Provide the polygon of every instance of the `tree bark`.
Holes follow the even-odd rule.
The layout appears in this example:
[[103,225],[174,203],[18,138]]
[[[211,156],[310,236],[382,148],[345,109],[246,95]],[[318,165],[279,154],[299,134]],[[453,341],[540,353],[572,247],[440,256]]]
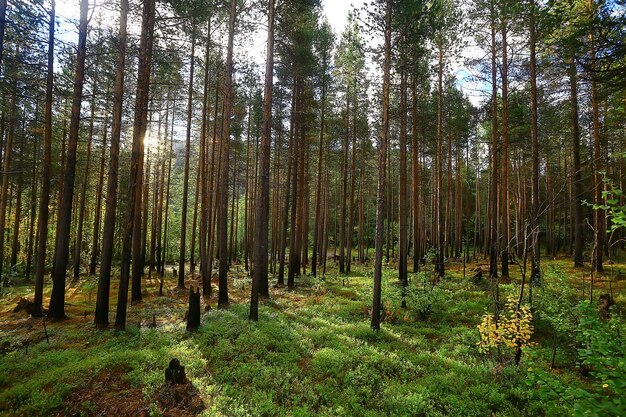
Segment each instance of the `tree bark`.
[[104,182],[104,175],[107,144],[107,122],[108,118],[106,115],[103,126],[103,136],[101,148],[99,175],[96,193],[95,214],[93,226],[93,232],[92,249],[89,268],[89,274],[95,276],[100,242],[100,234],[102,210],[102,201]]
[[530,41],[530,73],[531,95],[531,137],[532,169],[532,177],[531,240],[531,283],[540,283],[540,271],[539,223],[539,155],[538,132],[538,115],[537,92],[536,55],[535,0],[531,0]]
[[181,214],[181,232],[179,258],[178,281],[178,288],[185,288],[184,279],[185,279],[186,243],[187,221],[188,200],[189,178],[189,170],[191,143],[192,120],[193,106],[193,89],[195,62],[195,35],[192,34],[191,45],[190,71],[188,88],[187,115],[187,124],[185,140],[184,175],[183,176],[183,190]]
[[65,285],[69,251],[69,243],[76,167],[81,105],[84,81],[87,33],[88,15],[88,0],[80,0],[80,15],[78,49],[75,69],[72,102],[72,106],[66,166],[64,176],[62,204],[60,214],[59,230],[57,230],[57,240],[55,248],[55,259],[52,277],[53,283],[49,311],[49,317],[53,320],[61,320],[65,318]]
[[[268,241],[270,164],[273,84],[273,76],[274,26],[274,13],[275,5],[274,0],[269,0],[268,7],[268,28],[267,51],[263,106],[263,128],[260,150],[259,160],[260,174],[257,191],[258,199],[255,203],[256,207],[255,226],[254,266],[250,312],[249,320],[258,321],[258,299],[261,283],[268,281]],[[270,294],[262,294],[267,296]]]
[[47,70],[46,93],[44,115],[44,130],[43,159],[41,179],[42,179],[42,187],[38,210],[37,231],[38,235],[34,299],[33,303],[35,316],[43,313],[43,292],[48,232],[49,209],[50,197],[52,138],[52,112],[53,90],[54,43],[55,31],[55,0],[52,0],[49,15],[49,30],[47,64]]
[[497,214],[498,190],[498,117],[497,88],[496,31],[493,4],[492,0],[491,33],[491,59],[492,107],[492,128],[491,154],[490,169],[491,167],[490,189],[488,198],[490,209],[489,218],[490,222],[489,253],[490,266],[489,275],[491,279],[497,279],[498,241],[498,218]]
[[229,161],[229,148],[231,121],[232,99],[233,52],[233,47],[236,17],[237,15],[237,0],[231,0],[229,22],[227,54],[225,70],[224,91],[224,104],[222,142],[220,170],[220,185],[218,223],[219,279],[219,284],[218,307],[224,308],[229,305],[228,292],[228,237],[227,230],[228,208],[228,183]]
[[[124,76],[127,30],[127,18],[129,6],[128,0],[120,0],[120,20],[117,47],[118,51],[115,68],[115,81],[113,101],[112,124],[109,162],[108,167],[107,194],[103,230],[103,236],[101,254],[101,262],[94,322],[98,328],[108,327],[109,322],[108,318],[109,306],[110,284],[116,213],[117,209],[119,155],[123,108]],[[128,282],[120,280],[120,293],[126,294]],[[124,304],[126,301],[126,296],[124,296]]]
[[400,96],[400,121],[399,144],[399,189],[398,212],[399,236],[398,279],[402,286],[402,308],[406,308],[406,292],[408,285],[408,269],[407,265],[408,247],[408,231],[409,227],[407,223],[407,147],[407,77],[404,71],[401,73]]
[[385,189],[387,154],[387,147],[389,131],[389,100],[390,78],[391,56],[391,33],[392,11],[392,0],[386,0],[384,42],[383,84],[382,97],[382,119],[379,149],[378,172],[377,202],[375,246],[376,246],[374,273],[373,300],[372,307],[371,327],[374,331],[380,329],[382,275],[382,256],[385,200],[384,202]]
[[122,260],[115,327],[120,330],[125,330],[126,319],[129,277],[132,257],[132,290],[131,301],[141,301],[141,277],[143,269],[141,262],[141,208],[143,177],[143,152],[147,118],[149,97],[149,89],[152,55],[152,49],[154,37],[155,0],[148,0],[143,3],[142,22],[142,29],[139,50],[139,58],[137,88],[135,106],[129,187],[128,192],[128,209],[123,230]]
[[[17,80],[13,82],[11,97],[9,122],[3,157],[2,178],[0,193],[0,244],[4,249],[7,206],[9,198],[9,179],[11,172],[11,162],[13,150],[13,144],[15,133],[15,125],[17,117]],[[0,279],[2,278],[4,259],[4,250],[0,256]]]
[[502,270],[501,274],[503,278],[508,279],[509,275],[509,271],[510,209],[509,182],[508,127],[508,55],[507,34],[508,30],[507,23],[507,18],[503,16],[501,25],[502,47],[502,62],[501,66],[502,84],[502,160],[501,164],[502,168],[501,208],[502,223],[502,248],[501,252]]

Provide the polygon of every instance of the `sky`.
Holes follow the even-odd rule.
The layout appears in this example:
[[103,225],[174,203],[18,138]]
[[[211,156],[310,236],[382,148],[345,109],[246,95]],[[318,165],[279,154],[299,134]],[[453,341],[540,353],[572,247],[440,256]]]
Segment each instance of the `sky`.
[[359,8],[366,2],[363,0],[323,0],[322,5],[325,14],[334,32],[339,35],[343,29],[347,20],[348,12],[354,8],[353,6]]

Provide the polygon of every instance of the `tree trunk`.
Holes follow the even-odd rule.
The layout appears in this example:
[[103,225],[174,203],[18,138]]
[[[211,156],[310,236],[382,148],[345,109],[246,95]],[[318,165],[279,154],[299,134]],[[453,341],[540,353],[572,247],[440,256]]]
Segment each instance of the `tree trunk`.
[[[76,235],[74,246],[73,271],[73,279],[78,280],[80,273],[80,267],[83,244],[83,237],[84,221],[87,197],[87,191],[89,183],[89,177],[93,138],[95,115],[95,100],[97,88],[97,76],[94,80],[92,90],[92,99],[90,104],[91,110],[88,138],[82,187],[81,191],[78,215],[78,228]],[[95,63],[95,68],[99,67],[99,60],[97,57]]]
[[178,276],[178,288],[185,288],[184,278],[185,280],[186,243],[187,221],[188,200],[189,178],[189,169],[190,157],[192,124],[193,102],[193,90],[195,59],[195,35],[192,34],[191,42],[190,75],[189,75],[187,111],[187,124],[185,142],[184,172],[183,177],[183,190],[181,214],[181,231]]
[[[594,33],[589,33],[591,68],[591,91],[592,109],[593,131],[593,164],[592,162],[593,171],[594,205],[603,205],[602,193],[603,185],[600,172],[603,170],[603,159],[601,150],[600,135],[600,114],[597,87],[597,83],[593,77],[595,72],[596,64],[596,55]],[[593,269],[598,272],[603,272],[603,264],[604,234],[605,234],[603,216],[605,215],[603,210],[594,210],[594,235],[595,257],[593,260]],[[596,14],[594,1],[590,1],[592,18]]]
[[350,103],[350,95],[348,91],[346,93],[346,104],[344,130],[344,139],[342,153],[343,153],[342,172],[341,212],[339,219],[340,223],[339,246],[339,273],[346,273],[345,265],[346,225],[346,214],[347,186],[349,144],[350,132],[349,125]]
[[384,220],[385,200],[384,202],[385,191],[387,152],[387,147],[389,131],[389,101],[390,79],[391,55],[391,33],[392,11],[392,0],[386,0],[385,24],[384,39],[385,37],[384,50],[383,79],[382,104],[382,116],[381,131],[379,149],[378,171],[377,204],[375,245],[376,247],[374,273],[373,300],[372,307],[371,328],[374,330],[380,330],[382,279],[382,255]]
[[498,115],[497,92],[497,86],[496,33],[494,11],[491,10],[492,15],[491,40],[491,73],[492,91],[492,122],[491,159],[490,164],[491,171],[490,186],[488,199],[490,210],[488,219],[490,220],[489,254],[490,266],[489,275],[491,279],[497,279],[498,237],[498,218],[497,214],[498,190]]
[[531,137],[532,169],[532,178],[531,239],[531,284],[539,283],[541,278],[540,265],[539,226],[539,211],[540,207],[539,196],[539,155],[538,132],[538,115],[537,92],[536,55],[535,1],[531,0],[530,41],[530,73],[531,95]]
[[[5,239],[5,234],[6,218],[9,188],[9,179],[11,168],[11,162],[13,150],[13,143],[15,132],[15,124],[17,117],[17,81],[14,81],[12,88],[10,107],[9,123],[4,153],[4,158],[1,187],[0,192],[0,244],[4,249]],[[0,280],[2,278],[4,259],[4,250],[0,256]]]
[[18,179],[17,181],[16,198],[14,219],[13,226],[13,230],[10,263],[11,268],[15,267],[17,263],[18,254],[19,250],[19,233],[21,218],[21,212],[22,204],[21,206],[23,187],[22,181]]
[[350,175],[350,195],[348,221],[347,246],[347,253],[346,272],[348,275],[351,271],[352,253],[352,249],[354,226],[354,214],[355,210],[354,203],[355,198],[356,162],[356,154],[357,126],[358,100],[357,83],[355,79],[355,98],[352,110],[353,113],[352,118],[352,149]]
[[46,92],[44,116],[44,134],[42,174],[41,173],[42,184],[42,188],[38,211],[37,230],[38,237],[37,242],[37,251],[35,285],[34,298],[34,314],[38,315],[42,314],[44,277],[45,271],[49,213],[51,172],[52,136],[52,112],[53,90],[54,41],[55,29],[55,0],[52,0],[49,15],[49,33],[47,63],[47,71]]
[[441,45],[438,48],[438,105],[437,128],[437,134],[436,179],[434,209],[435,218],[434,223],[436,230],[435,243],[436,241],[436,274],[439,279],[443,278],[444,274],[444,257],[442,244],[443,244],[441,213],[442,172],[442,155],[443,133],[443,52]]
[[291,217],[289,251],[289,258],[287,284],[289,289],[293,289],[295,286],[294,278],[299,267],[299,253],[297,245],[297,213],[298,191],[299,156],[302,145],[300,138],[300,131],[301,125],[300,121],[301,101],[301,82],[299,76],[295,74],[294,87],[294,109],[292,117],[292,126],[293,146],[291,150],[292,175],[291,190]]
[[501,66],[502,82],[502,160],[502,183],[501,194],[502,236],[502,249],[501,253],[502,269],[502,277],[508,279],[509,275],[509,271],[510,209],[509,182],[508,128],[508,76],[507,35],[507,18],[503,16],[501,32],[502,38],[502,62]]
[[419,265],[421,254],[419,249],[422,237],[419,232],[420,216],[419,189],[420,183],[420,172],[418,152],[418,148],[419,144],[417,134],[417,82],[413,78],[412,87],[412,133],[411,131],[412,139],[412,185],[413,231],[413,272],[416,273],[419,271]]
[[[254,203],[256,207],[255,226],[254,266],[250,312],[249,320],[258,321],[258,295],[263,282],[268,282],[268,237],[269,207],[269,188],[271,139],[272,111],[273,77],[274,25],[274,0],[269,0],[268,9],[268,28],[267,51],[263,106],[263,127],[259,161],[260,173],[257,191],[258,200]],[[267,296],[270,294],[261,294]]]
[[153,42],[154,38],[155,0],[148,0],[143,4],[142,21],[142,29],[139,50],[139,57],[138,74],[133,133],[133,138],[128,196],[128,210],[123,230],[122,260],[115,327],[120,330],[125,330],[128,292],[128,284],[132,257],[132,301],[141,301],[141,278],[143,267],[140,262],[141,252],[141,206],[143,178],[143,152],[147,118]]
[[408,269],[407,265],[408,245],[408,231],[409,227],[407,223],[407,156],[407,77],[405,72],[401,72],[400,99],[400,121],[399,144],[399,194],[398,212],[399,236],[398,278],[402,286],[402,308],[406,308],[406,290],[408,286]]
[[200,240],[200,269],[202,280],[203,296],[206,292],[205,286],[210,288],[210,271],[211,267],[208,263],[208,223],[209,213],[208,196],[209,192],[208,175],[208,142],[207,138],[208,126],[208,117],[210,106],[209,72],[211,37],[211,16],[209,16],[207,23],[207,40],[205,49],[204,70],[202,119],[200,137],[200,154],[198,172],[201,178],[200,181],[201,201],[200,230],[199,242]]
[[[37,201],[36,197],[38,186],[38,178],[37,174],[38,168],[37,160],[38,156],[38,149],[40,145],[37,141],[33,141],[33,146],[32,155],[33,159],[32,168],[32,177],[31,188],[30,203],[29,207],[30,213],[29,227],[27,247],[27,255],[25,271],[25,276],[29,281],[31,277],[31,273],[33,256],[33,250],[36,239],[35,232],[35,226],[37,210]],[[35,112],[35,123],[38,124],[39,109],[37,104]]]
[[232,99],[233,52],[233,47],[236,17],[237,13],[237,0],[231,0],[229,22],[227,54],[225,70],[224,91],[224,104],[222,142],[220,169],[220,185],[218,223],[219,279],[219,287],[218,306],[222,308],[227,307],[229,303],[228,294],[228,248],[227,244],[228,194],[229,149],[231,121]]
[[107,144],[107,124],[108,118],[106,115],[103,126],[103,136],[101,150],[99,173],[96,194],[95,213],[93,227],[93,232],[92,249],[89,268],[89,275],[95,275],[96,271],[98,253],[99,251],[102,208],[101,210],[102,204],[104,181],[104,175]]
[[[123,108],[124,74],[127,32],[127,18],[129,6],[128,0],[120,0],[120,23],[117,44],[118,53],[115,67],[116,71],[113,104],[111,140],[108,170],[107,194],[103,230],[102,253],[94,322],[98,328],[107,327],[109,323],[108,319],[111,270],[117,205],[119,155]],[[120,279],[120,293],[124,290]],[[125,284],[127,291],[128,280]]]
[[582,194],[580,148],[580,135],[578,107],[577,74],[574,57],[572,57],[569,64],[569,73],[570,91],[572,134],[573,162],[573,190],[572,194],[574,249],[574,267],[583,267],[583,252],[582,207],[581,200]]
[[327,87],[326,82],[326,69],[328,65],[326,61],[326,55],[324,55],[322,62],[322,72],[323,70],[320,103],[320,127],[319,138],[318,161],[315,210],[315,220],[313,242],[311,266],[311,274],[316,277],[317,269],[320,236],[321,232],[321,219],[322,215],[321,210],[322,176],[324,148],[325,123]]
[[141,286],[141,279],[144,275],[145,235],[145,223],[143,219],[144,155],[144,144],[148,123],[148,112],[150,97],[149,91],[152,62],[152,54],[154,39],[155,11],[155,0],[148,0],[149,6],[147,10],[147,25],[145,35],[145,50],[141,44],[144,39],[144,26],[142,17],[142,36],[140,42],[140,62],[138,68],[138,75],[134,125],[133,130],[133,146],[135,142],[135,137],[138,138],[136,174],[131,174],[131,179],[135,184],[135,192],[132,227],[132,277],[131,302],[136,303],[142,301]]
[[65,318],[65,285],[69,251],[70,232],[77,156],[77,149],[79,133],[80,117],[84,81],[88,15],[88,0],[80,0],[80,13],[79,36],[73,88],[71,119],[70,125],[66,167],[64,175],[63,192],[63,199],[60,214],[59,230],[57,230],[57,240],[55,248],[55,259],[52,277],[53,284],[50,302],[49,317],[53,320],[61,320]]

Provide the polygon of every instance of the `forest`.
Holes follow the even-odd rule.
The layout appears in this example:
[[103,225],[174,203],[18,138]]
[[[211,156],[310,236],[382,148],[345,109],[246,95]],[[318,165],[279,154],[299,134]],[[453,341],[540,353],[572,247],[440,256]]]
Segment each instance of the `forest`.
[[626,407],[626,1],[615,0],[157,0],[0,0],[0,416],[625,416]]

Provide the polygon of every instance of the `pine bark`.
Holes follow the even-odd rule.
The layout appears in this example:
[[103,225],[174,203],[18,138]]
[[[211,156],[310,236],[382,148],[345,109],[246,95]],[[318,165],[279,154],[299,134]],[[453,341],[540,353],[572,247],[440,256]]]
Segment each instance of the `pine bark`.
[[228,208],[228,184],[229,162],[229,148],[231,124],[232,98],[233,54],[233,47],[236,17],[237,15],[237,0],[231,0],[229,21],[227,55],[225,68],[224,91],[224,102],[222,143],[220,169],[221,174],[220,177],[219,211],[218,215],[219,219],[217,226],[218,230],[219,272],[219,284],[218,307],[224,308],[229,305],[228,292],[228,237],[227,230]]
[[[95,325],[99,328],[107,327],[109,323],[108,315],[109,311],[110,285],[116,214],[117,210],[119,154],[122,123],[126,44],[127,36],[127,18],[129,7],[129,0],[120,0],[120,20],[117,44],[117,55],[115,69],[115,77],[112,118],[110,151],[107,180],[107,195],[104,219],[99,280],[94,321]],[[122,292],[124,282],[121,281],[119,291]],[[127,291],[128,280],[125,283]]]
[[144,268],[141,262],[141,229],[143,170],[143,151],[147,120],[152,53],[152,49],[154,37],[155,0],[148,0],[143,3],[142,22],[142,29],[139,50],[139,59],[138,74],[131,157],[130,177],[128,193],[128,208],[123,229],[122,260],[115,327],[120,330],[125,330],[127,308],[128,288],[132,257],[132,290],[131,301],[141,301],[141,276]]
[[185,282],[186,241],[187,225],[188,197],[189,183],[189,170],[191,146],[192,117],[193,109],[193,91],[195,60],[195,35],[192,35],[191,45],[190,71],[188,89],[187,112],[187,123],[185,141],[184,174],[183,175],[183,190],[181,214],[181,232],[179,256],[178,283],[178,288],[185,288]]
[[380,330],[382,280],[382,260],[383,238],[385,201],[385,190],[388,136],[389,134],[389,101],[390,79],[391,55],[391,32],[392,10],[392,0],[386,0],[384,42],[383,84],[382,97],[382,118],[379,148],[378,169],[378,173],[376,225],[375,244],[376,248],[374,270],[374,280],[371,325],[372,330]]
[[[258,296],[264,282],[268,282],[268,246],[269,200],[270,166],[273,82],[274,22],[274,13],[275,5],[274,0],[269,0],[268,7],[268,32],[263,107],[263,119],[262,136],[260,148],[259,163],[260,173],[257,191],[255,226],[254,266],[250,313],[249,318],[254,321],[258,321]],[[269,292],[261,295],[269,296]]]
[[52,0],[49,15],[49,28],[47,66],[46,93],[44,115],[44,132],[43,155],[42,171],[41,175],[42,187],[38,210],[37,231],[38,236],[37,243],[37,251],[34,299],[33,302],[36,316],[42,314],[44,277],[45,271],[48,230],[51,176],[52,132],[52,119],[54,48],[55,28],[55,1]]
[[535,1],[531,0],[530,43],[530,73],[531,95],[531,131],[532,175],[532,185],[531,230],[531,283],[538,283],[540,280],[540,257],[539,234],[539,156],[538,129],[537,79],[536,68],[536,38],[535,15]]
[[83,88],[84,84],[88,14],[88,0],[81,0],[80,7],[79,37],[73,87],[72,104],[66,167],[64,175],[62,204],[60,214],[59,228],[57,232],[57,240],[55,248],[55,259],[52,277],[53,283],[49,311],[49,317],[53,320],[61,320],[65,318],[65,285],[69,251],[70,232],[77,157],[77,148],[78,142]]

